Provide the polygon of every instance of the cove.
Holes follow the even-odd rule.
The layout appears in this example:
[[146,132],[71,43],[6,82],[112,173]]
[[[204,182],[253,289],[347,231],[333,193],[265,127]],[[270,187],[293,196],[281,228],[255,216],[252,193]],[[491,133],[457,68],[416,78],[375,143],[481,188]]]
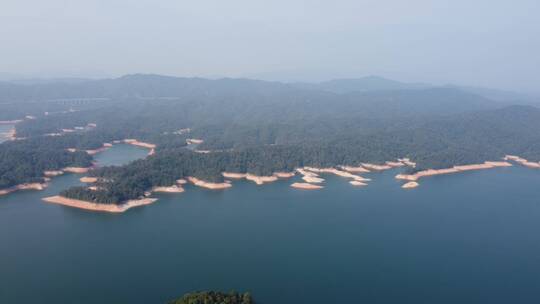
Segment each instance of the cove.
[[[303,191],[289,187],[298,177],[261,186],[247,181],[236,181],[231,189],[216,192],[187,185],[185,193],[152,195],[160,200],[151,205],[130,210],[123,214],[97,213],[44,203],[41,199],[76,184],[81,175],[69,174],[55,178],[47,190],[20,192],[0,198],[0,303],[162,303],[190,291],[211,289],[249,291],[259,303],[525,303],[540,286],[540,206],[538,185],[540,170],[512,167],[422,179],[420,188],[403,190],[395,179],[396,170],[365,175],[373,180],[367,187],[355,188],[344,179],[327,174],[325,188],[317,191]],[[112,165],[147,156],[147,150],[124,145],[117,145],[95,157],[101,165]]]

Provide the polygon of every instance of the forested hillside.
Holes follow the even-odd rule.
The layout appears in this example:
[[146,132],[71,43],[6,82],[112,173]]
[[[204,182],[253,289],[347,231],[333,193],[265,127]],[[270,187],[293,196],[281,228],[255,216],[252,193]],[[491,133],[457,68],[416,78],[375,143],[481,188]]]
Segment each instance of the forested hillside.
[[[10,120],[32,115],[16,125],[18,141],[0,144],[0,188],[40,179],[43,171],[69,166],[88,166],[93,158],[84,152],[70,153],[65,149],[92,150],[114,141],[132,138],[158,145],[155,155],[123,167],[96,170],[92,174],[105,178],[100,191],[73,189],[63,193],[68,196],[103,202],[118,202],[138,197],[153,186],[169,185],[179,178],[193,176],[210,181],[221,181],[221,171],[246,172],[265,176],[276,171],[289,171],[302,166],[318,166],[357,165],[363,162],[380,163],[408,156],[418,163],[417,170],[428,168],[443,168],[458,164],[467,164],[499,159],[506,154],[514,154],[540,161],[540,109],[530,106],[502,107],[500,103],[454,88],[431,88],[398,86],[391,90],[334,92],[279,83],[240,79],[211,80],[194,78],[180,78],[150,75],[132,75],[115,79],[51,83],[0,85],[0,100],[10,100],[0,104],[3,119]],[[185,148],[188,137],[205,140],[196,149],[212,153],[197,153]],[[381,85],[379,79],[371,79],[373,85]],[[357,82],[345,83],[349,88]]]
[[[364,162],[381,163],[399,158],[408,157],[417,163],[416,170],[446,168],[456,165],[479,163],[489,160],[499,160],[506,154],[522,155],[534,161],[540,161],[540,109],[523,106],[514,106],[502,109],[456,116],[428,122],[410,129],[397,129],[366,134],[345,134],[321,141],[308,141],[279,145],[260,145],[247,148],[239,148],[226,151],[201,154],[186,149],[162,148],[156,155],[143,160],[136,161],[126,166],[105,168],[93,171],[92,175],[100,178],[104,181],[99,184],[101,191],[92,191],[81,188],[71,189],[63,193],[65,196],[108,203],[122,201],[142,196],[144,192],[155,186],[165,186],[174,184],[177,179],[193,176],[212,182],[221,182],[223,178],[221,172],[251,173],[257,175],[270,175],[275,172],[282,171],[289,172],[302,166],[331,167],[342,165],[357,166]],[[252,134],[257,134],[259,130],[253,130]]]

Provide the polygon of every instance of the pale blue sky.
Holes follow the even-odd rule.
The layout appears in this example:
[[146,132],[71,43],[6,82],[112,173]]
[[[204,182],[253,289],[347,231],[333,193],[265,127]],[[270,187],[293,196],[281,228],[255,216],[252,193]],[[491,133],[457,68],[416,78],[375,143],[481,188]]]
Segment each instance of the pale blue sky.
[[540,0],[469,0],[439,1],[417,0],[400,1],[380,0],[345,0],[323,1],[279,0],[267,1],[247,0],[209,1],[153,0],[78,0],[1,0],[0,5],[0,72],[36,76],[116,76],[128,73],[154,73],[183,76],[254,76],[272,79],[295,80],[319,80],[340,77],[357,77],[374,74],[405,81],[464,84],[533,91],[539,91],[540,75]]

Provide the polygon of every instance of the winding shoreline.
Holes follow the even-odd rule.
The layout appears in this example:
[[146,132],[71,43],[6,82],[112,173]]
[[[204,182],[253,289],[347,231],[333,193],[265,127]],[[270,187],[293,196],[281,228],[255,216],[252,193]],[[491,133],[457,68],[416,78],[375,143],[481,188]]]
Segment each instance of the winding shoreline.
[[174,185],[170,186],[162,186],[154,187],[152,190],[152,192],[161,193],[181,193],[185,191],[184,188],[179,185]]
[[397,179],[411,181],[416,181],[424,177],[456,173],[469,171],[478,170],[490,169],[500,167],[509,167],[513,165],[509,162],[493,161],[487,161],[482,164],[475,164],[454,166],[450,168],[438,169],[429,169],[417,172],[414,174],[399,174],[394,177]]
[[540,169],[540,162],[536,163],[537,162],[531,162],[526,159],[522,158],[518,156],[512,155],[506,155],[503,159],[507,161],[513,161],[518,163],[522,165],[527,167],[536,169]]
[[41,199],[46,202],[57,204],[80,209],[95,211],[115,213],[122,213],[132,208],[152,204],[158,200],[154,198],[146,198],[135,200],[130,200],[124,203],[120,204],[110,204],[96,203],[92,202],[68,198],[58,195],[54,196],[48,197]]
[[304,167],[304,169],[311,172],[324,173],[334,174],[335,175],[346,178],[350,178],[354,180],[355,181],[361,182],[365,182],[370,181],[370,179],[362,177],[362,176],[352,174],[352,173],[346,171],[342,171],[335,168],[320,168],[308,167]]
[[[400,159],[396,162],[387,161],[384,166],[364,163],[357,167],[347,166],[340,166],[324,168],[308,167],[297,168],[294,172],[276,172],[268,176],[259,176],[248,173],[221,172],[224,177],[230,179],[245,179],[254,182],[259,185],[276,181],[281,178],[289,178],[295,176],[297,171],[305,182],[294,182],[290,186],[294,188],[312,190],[325,188],[321,185],[325,180],[318,175],[324,173],[351,179],[349,183],[354,186],[366,186],[370,179],[351,173],[367,173],[371,170],[378,171],[407,166],[413,167],[417,165],[408,159]],[[407,182],[402,185],[402,189],[411,189],[419,186],[418,180],[425,177],[463,172],[513,166],[509,161],[517,163],[529,168],[540,168],[540,162],[536,163],[514,155],[506,155],[502,161],[487,161],[479,164],[457,165],[450,168],[421,170],[413,174],[399,174],[394,177]],[[43,199],[48,202],[89,210],[122,213],[130,208],[153,203],[158,199],[148,198],[133,200],[118,204],[104,204],[67,198],[58,195]],[[189,182],[199,187],[214,190],[223,190],[233,186],[229,180],[219,183],[210,182],[191,176],[184,179],[178,180],[176,185],[168,186],[157,186],[148,191],[148,196],[152,192],[181,193],[186,190],[180,185]],[[21,190],[42,190],[49,184],[45,183],[26,183],[0,190],[0,196]],[[45,179],[67,173],[86,173],[94,167],[67,167],[60,170],[43,171]],[[128,139],[121,142],[150,149],[154,152],[155,145]],[[79,181],[87,183],[95,183],[98,179],[94,177],[81,177]],[[101,149],[107,149],[113,145],[106,142]]]
[[17,191],[26,190],[36,190],[40,191],[45,189],[48,185],[46,182],[44,183],[25,183],[14,186],[0,190],[0,196],[9,194]]
[[124,139],[123,141],[124,143],[132,145],[149,149],[155,149],[157,145],[153,144],[139,141],[135,139]]
[[258,185],[262,185],[266,183],[270,183],[282,179],[293,177],[296,174],[293,172],[276,172],[271,175],[267,176],[260,176],[249,173],[222,172],[222,175],[226,178],[235,179],[237,180],[244,179],[255,182]]
[[208,182],[198,178],[189,176],[191,177],[187,177],[187,180],[192,183],[196,186],[208,189],[215,190],[219,190],[226,189],[232,187],[232,186],[230,182],[216,183]]
[[[93,167],[78,167],[70,166],[72,167],[67,167],[57,170],[47,170],[43,172],[45,183],[24,183],[10,187],[2,189],[0,189],[0,196],[5,195],[22,190],[41,190],[45,189],[48,185],[46,182],[50,180],[50,177],[54,177],[68,173],[81,174],[86,173],[95,168]],[[128,144],[130,144],[141,147],[151,149],[149,155],[154,154],[154,149],[156,145],[137,141],[134,142],[129,140]],[[98,153],[102,152],[112,147],[114,145],[110,143],[104,143],[102,147],[94,150],[85,150],[90,155],[94,155]],[[93,183],[97,181],[97,178],[91,177],[82,177],[79,181],[86,183]],[[72,152],[76,152],[77,150],[72,148],[68,148],[67,151]],[[124,141],[119,141],[116,143],[120,143]]]

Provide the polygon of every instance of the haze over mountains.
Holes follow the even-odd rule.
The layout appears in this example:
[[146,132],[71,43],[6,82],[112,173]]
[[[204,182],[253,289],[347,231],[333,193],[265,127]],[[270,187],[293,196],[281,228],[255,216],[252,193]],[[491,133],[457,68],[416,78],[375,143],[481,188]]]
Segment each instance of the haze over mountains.
[[179,98],[197,94],[202,90],[208,94],[253,93],[260,93],[275,94],[279,92],[308,95],[318,98],[323,97],[325,92],[337,94],[351,98],[355,97],[361,99],[369,98],[378,99],[391,98],[401,94],[408,95],[404,98],[414,98],[414,94],[421,98],[434,92],[442,96],[454,94],[454,99],[458,91],[475,95],[500,102],[514,104],[538,104],[539,97],[513,92],[494,89],[452,85],[438,86],[425,83],[406,83],[375,76],[352,79],[337,79],[316,83],[284,83],[245,79],[224,78],[213,80],[201,78],[185,78],[156,75],[134,74],[112,79],[104,79],[94,80],[78,78],[46,79],[25,79],[0,82],[0,102],[43,100],[69,98],[169,98]]

